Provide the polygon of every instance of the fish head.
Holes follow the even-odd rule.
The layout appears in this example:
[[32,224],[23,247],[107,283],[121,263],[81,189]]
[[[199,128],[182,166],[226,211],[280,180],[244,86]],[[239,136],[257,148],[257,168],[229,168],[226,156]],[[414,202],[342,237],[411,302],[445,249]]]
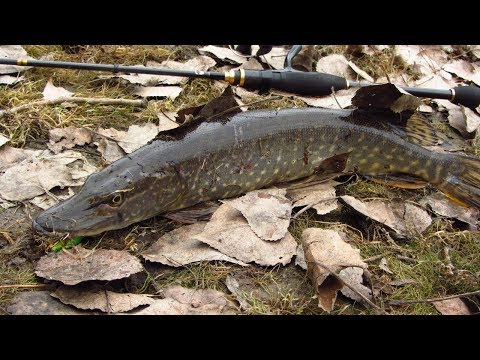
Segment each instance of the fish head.
[[172,177],[165,173],[154,176],[139,176],[135,179],[130,178],[122,173],[117,174],[105,173],[106,169],[90,176],[78,193],[46,210],[33,220],[32,226],[37,232],[50,235],[67,233],[71,236],[92,236],[110,230],[120,229],[134,223],[151,217],[164,211],[167,207],[178,199],[178,192],[173,191],[174,181]]

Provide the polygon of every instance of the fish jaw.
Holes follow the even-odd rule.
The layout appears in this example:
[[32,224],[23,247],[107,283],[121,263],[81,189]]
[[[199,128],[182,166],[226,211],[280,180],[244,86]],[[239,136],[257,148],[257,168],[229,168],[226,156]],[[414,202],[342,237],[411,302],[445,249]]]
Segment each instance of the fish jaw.
[[81,201],[76,195],[50,208],[42,213],[32,221],[32,227],[38,233],[46,235],[59,235],[68,234],[72,236],[82,235],[83,236],[95,235],[108,230],[116,228],[113,215],[98,215],[97,211],[93,211],[86,205],[80,207]]

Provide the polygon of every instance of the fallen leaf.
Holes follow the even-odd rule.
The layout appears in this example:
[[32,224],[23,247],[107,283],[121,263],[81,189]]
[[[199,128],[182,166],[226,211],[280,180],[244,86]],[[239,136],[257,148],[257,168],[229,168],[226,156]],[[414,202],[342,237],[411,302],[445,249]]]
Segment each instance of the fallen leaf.
[[51,280],[59,281],[67,285],[74,285],[84,281],[95,280],[112,280],[124,278],[144,270],[139,259],[125,251],[100,249],[94,250],[85,249],[80,246],[77,246],[67,254],[67,252],[51,253],[40,258],[37,264],[35,272],[38,276]]
[[[372,293],[370,288],[366,287],[363,283],[363,275],[364,269],[357,267],[347,267],[338,273],[344,283],[347,283],[360,293],[370,300],[372,299]],[[343,286],[340,291],[343,295],[353,300],[361,303],[365,301],[362,297],[348,287],[347,286]]]
[[[338,109],[340,104],[340,108],[346,108],[352,105],[352,100],[358,90],[355,88],[351,88],[349,89],[341,90],[337,91],[333,94],[326,96],[321,97],[299,96],[295,96],[304,101],[307,105],[315,107],[327,108],[334,109]],[[273,93],[277,93],[275,90]],[[288,93],[282,93],[286,95]]]
[[373,109],[388,109],[396,113],[399,113],[408,110],[416,110],[421,105],[422,101],[418,98],[412,95],[392,84],[384,84],[380,85],[376,85],[361,87],[356,93],[352,100],[352,104],[358,108]]
[[61,87],[57,87],[53,85],[52,80],[49,80],[46,85],[42,93],[43,95],[44,100],[54,100],[60,98],[67,97],[71,97],[74,93],[67,90]]
[[284,67],[285,59],[287,54],[289,50],[282,47],[273,47],[270,52],[261,56],[260,59],[265,60],[265,61],[269,66],[270,67],[274,69],[283,69]]
[[437,301],[432,303],[437,310],[443,315],[470,315],[472,314],[462,299],[458,298],[452,298],[452,299]]
[[20,162],[6,169],[4,173],[0,175],[0,197],[12,201],[22,201],[42,194],[57,186],[61,187],[82,185],[87,177],[91,174],[97,171],[96,167],[90,164],[87,160],[81,153],[69,150],[57,155],[51,155],[50,151],[44,150],[36,157],[27,158]]
[[175,128],[179,126],[179,124],[173,120],[176,118],[177,114],[176,112],[167,112],[163,113],[158,113],[157,116],[159,120],[158,127],[159,132],[169,130]]
[[302,244],[298,244],[296,252],[295,264],[305,270],[307,270],[307,263],[305,259],[305,252]]
[[39,207],[44,210],[45,210],[57,204],[59,201],[64,200],[74,195],[74,194],[73,190],[69,187],[66,194],[60,195],[56,194],[52,195],[52,192],[49,192],[49,194],[43,194],[39,196],[37,196],[30,200],[30,204],[31,203]]
[[211,220],[206,225],[203,232],[193,237],[207,244],[227,255],[247,263],[252,262],[265,266],[272,266],[278,264],[285,265],[290,262],[295,253],[297,244],[293,237],[288,233],[280,240],[275,242],[262,240],[254,233],[240,211],[236,210],[227,204],[222,204],[212,216]]
[[151,305],[141,310],[126,314],[129,315],[224,315],[233,314],[230,312],[224,312],[222,307],[218,305],[212,304],[197,308],[193,307],[188,304],[184,304],[177,301],[171,298],[167,298],[165,299],[155,300]]
[[118,144],[127,154],[132,152],[138,149],[146,144],[150,141],[155,138],[159,131],[159,127],[152,123],[147,123],[140,125],[131,125],[127,132],[117,130],[113,128],[106,129],[100,128],[97,131],[98,134],[105,136],[110,140],[115,140]]
[[384,256],[380,261],[379,264],[379,268],[383,270],[384,271],[389,274],[393,274],[393,273],[388,267],[387,260]]
[[49,144],[47,145],[50,150],[56,154],[60,152],[64,149],[71,149],[76,146],[83,146],[92,142],[92,134],[90,130],[83,128],[68,127],[66,128],[54,128],[49,131]]
[[[1,75],[0,75],[0,84],[5,85],[13,85],[24,80],[24,77],[22,76]],[[0,67],[2,66],[4,65],[0,65]]]
[[213,289],[192,289],[183,287],[179,285],[172,285],[163,290],[162,293],[165,298],[172,298],[180,303],[188,305],[192,308],[198,308],[196,309],[207,308],[213,310],[213,308],[217,308],[220,313],[224,314],[228,313],[232,314],[236,308],[232,302],[227,298],[227,294]]
[[433,75],[428,75],[414,82],[414,86],[422,88],[441,89],[447,90],[458,85],[452,80],[448,81],[448,80],[441,76],[436,74],[431,74]]
[[440,192],[436,192],[426,197],[419,201],[420,204],[425,206],[428,205],[432,210],[434,212],[439,215],[451,218],[455,218],[459,220],[474,226],[478,226],[480,217],[480,212],[478,209],[471,207],[465,207],[458,204],[444,195],[444,194]]
[[210,54],[221,61],[236,65],[241,64],[247,61],[247,57],[243,57],[238,55],[230,49],[226,47],[221,47],[210,45],[197,49],[202,54]]
[[458,106],[449,108],[448,111],[449,112],[448,119],[450,126],[456,129],[465,137],[470,137],[470,134],[477,130],[480,124],[480,117],[473,111],[467,107],[460,105]]
[[0,147],[1,147],[5,144],[10,141],[10,139],[0,134]]
[[262,65],[256,58],[252,57],[250,58],[239,66],[233,69],[237,69],[256,70],[263,70],[263,66]]
[[81,286],[60,286],[50,295],[67,305],[71,305],[79,309],[88,310],[99,310],[108,313],[119,313],[129,311],[140,306],[152,304],[154,301],[150,296],[142,294],[123,293],[119,293],[97,288],[84,288]]
[[225,281],[227,288],[232,294],[239,303],[241,308],[245,310],[247,310],[251,309],[251,307],[250,303],[246,300],[245,295],[240,288],[240,285],[237,279],[233,276],[229,274],[228,274]]
[[146,98],[163,98],[167,97],[173,100],[183,91],[183,88],[176,86],[165,86],[155,87],[137,86],[134,90],[134,94],[141,97]]
[[362,201],[348,195],[340,196],[344,202],[358,212],[368,217],[385,225],[401,235],[407,235],[412,233],[421,233],[426,230],[432,221],[427,212],[421,208],[415,205],[401,201],[374,200],[368,201]]
[[316,228],[308,228],[302,232],[301,236],[308,268],[307,273],[314,285],[318,298],[318,306],[329,313],[333,308],[337,296],[337,292],[344,286],[342,282],[331,276],[329,271],[320,265],[326,266],[336,273],[348,267],[354,266],[364,268],[369,267],[362,259],[360,255],[360,250],[343,241],[339,234],[333,230],[327,230]]
[[230,200],[224,200],[223,202],[240,211],[247,221],[254,233],[264,240],[272,241],[276,241],[284,238],[288,231],[292,207],[290,201],[285,197],[286,189],[263,189],[248,192],[246,195]]
[[[5,58],[18,59],[20,58],[25,59],[35,59],[29,56],[28,57],[26,50],[22,46],[18,45],[0,45],[0,58]],[[9,74],[22,72],[31,68],[31,66],[26,66],[4,65],[0,65],[0,74]]]
[[247,100],[251,101],[259,99],[261,96],[256,93],[256,92],[245,89],[237,86],[237,87],[234,88],[234,93],[243,100]]
[[126,154],[118,144],[114,141],[105,138],[101,138],[93,144],[97,146],[97,150],[101,153],[103,159],[106,164],[110,164],[119,159],[125,156]]
[[335,186],[341,184],[330,179],[329,181],[322,183],[300,188],[287,190],[287,195],[293,202],[293,207],[310,206],[316,210],[318,215],[324,215],[338,208],[338,203],[336,196]]
[[325,73],[342,77],[353,80],[353,76],[351,74],[351,69],[345,56],[338,54],[333,54],[320,58],[317,62],[316,71],[321,73]]
[[28,292],[21,292],[15,296],[10,306],[7,307],[7,312],[14,315],[79,315],[88,314],[66,305],[51,297],[48,291],[30,291]]
[[202,261],[224,261],[246,266],[247,264],[225,255],[206,244],[198,240],[194,239],[194,236],[202,232],[205,226],[205,222],[199,222],[194,224],[180,227],[165,234],[158,239],[155,243],[142,253],[142,257],[147,260],[175,267],[183,266],[192,263]]
[[403,59],[407,65],[409,65],[415,70],[425,75],[431,75],[441,70],[443,65],[448,61],[448,55],[438,46],[429,46],[407,45],[397,45],[395,48],[395,53]]
[[463,79],[473,82],[480,87],[480,67],[474,63],[461,59],[457,59],[450,62],[443,66],[443,69],[448,72],[452,73]]

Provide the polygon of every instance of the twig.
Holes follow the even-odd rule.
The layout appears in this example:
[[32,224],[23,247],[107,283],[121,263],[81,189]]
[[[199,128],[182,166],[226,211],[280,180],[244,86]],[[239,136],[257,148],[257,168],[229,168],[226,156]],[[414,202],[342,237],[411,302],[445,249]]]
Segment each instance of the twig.
[[332,95],[333,97],[340,109],[343,109],[339,102],[338,101],[335,95],[335,91],[333,86],[331,89],[332,91]]
[[147,103],[143,100],[120,99],[104,98],[98,98],[76,97],[61,97],[53,99],[36,101],[6,110],[0,110],[0,118],[6,115],[14,114],[18,112],[26,110],[32,108],[36,106],[51,105],[60,104],[64,102],[77,103],[95,104],[106,105],[126,105],[140,107],[144,107]]
[[444,256],[446,264],[443,264],[448,274],[449,275],[453,276],[456,269],[452,263],[450,256],[450,251],[449,247],[445,246],[443,249]]
[[360,292],[355,288],[342,279],[342,277],[337,274],[329,267],[315,260],[315,264],[318,265],[322,267],[326,270],[335,278],[346,286],[351,290],[362,298],[369,305],[377,310],[382,314],[386,314],[385,310],[382,308],[378,306],[370,300],[363,294]]
[[0,289],[17,288],[42,288],[48,286],[45,284],[13,284],[11,285],[0,285]]
[[443,297],[430,299],[410,300],[390,300],[389,303],[391,305],[402,305],[406,304],[423,303],[428,303],[435,302],[452,299],[455,298],[471,296],[476,295],[480,295],[480,290],[479,290],[471,292],[465,293]]
[[363,260],[365,262],[371,262],[382,258],[388,255],[392,254],[392,252],[390,251],[388,251],[382,254],[370,257]]

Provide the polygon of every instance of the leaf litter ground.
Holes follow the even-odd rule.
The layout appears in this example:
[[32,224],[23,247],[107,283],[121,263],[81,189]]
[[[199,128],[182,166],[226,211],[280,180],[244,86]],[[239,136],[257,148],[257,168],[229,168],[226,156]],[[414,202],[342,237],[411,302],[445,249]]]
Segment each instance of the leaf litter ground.
[[[331,190],[325,195],[302,196],[292,215],[310,206],[291,221],[288,230],[298,244],[302,241],[301,233],[308,228],[318,228],[345,234],[347,243],[360,250],[361,257],[368,265],[373,290],[372,301],[392,314],[432,314],[456,312],[439,310],[438,302],[390,306],[387,301],[394,299],[425,299],[478,290],[480,271],[480,248],[478,232],[474,230],[478,216],[454,207],[432,189],[408,190],[396,189],[361,179],[351,180],[335,187],[334,196],[350,196],[366,203],[382,201],[383,208],[392,202],[398,205],[389,211],[398,214],[398,206],[422,207],[432,219],[430,225],[420,231],[409,232],[407,224],[393,225],[355,210],[344,201],[332,206]],[[163,79],[156,87],[159,95],[163,87],[181,86],[182,90],[175,98],[162,95],[150,97],[144,108],[129,105],[73,104],[40,105],[0,118],[3,143],[0,150],[15,153],[12,161],[16,164],[32,156],[15,150],[23,148],[42,151],[48,148],[61,154],[68,150],[75,152],[78,178],[58,177],[57,182],[39,181],[40,185],[50,187],[42,200],[59,198],[70,195],[62,186],[75,190],[75,183],[91,170],[82,169],[85,160],[99,168],[130,151],[130,145],[138,147],[127,138],[134,131],[148,123],[162,131],[162,121],[175,121],[175,114],[180,110],[205,103],[221,94],[225,86],[220,83],[197,79],[178,82]],[[227,299],[238,301],[240,308],[228,312],[272,314],[322,314],[317,296],[305,270],[291,262],[286,265],[259,266],[252,263],[247,267],[222,261],[190,262],[181,258],[181,266],[176,267],[143,260],[144,269],[125,279],[111,281],[109,291],[128,294],[149,294],[161,297],[151,313],[189,313],[192,306],[171,298],[161,299],[166,288],[179,285],[191,289],[212,289],[228,295]],[[382,82],[387,75],[394,83],[412,85],[425,77],[423,84],[431,85],[433,80],[448,85],[465,80],[477,81],[479,60],[474,49],[466,46],[441,47],[316,46],[311,64],[313,68],[329,68],[328,55],[340,56],[342,68],[331,68],[352,80],[371,77]],[[0,311],[5,313],[15,294],[38,286],[43,300],[35,300],[23,295],[33,308],[36,301],[50,301],[42,287],[47,287],[51,293],[58,284],[33,275],[38,262],[55,240],[32,234],[31,219],[39,213],[40,200],[17,202],[22,196],[18,194],[12,201],[5,199],[0,210]],[[258,61],[246,61],[222,50],[210,48],[199,52],[197,47],[149,46],[83,46],[73,52],[59,46],[25,46],[28,55],[37,58],[47,55],[56,60],[152,65],[170,60],[177,69],[189,64],[213,69],[258,66]],[[7,75],[16,78],[16,84],[1,85],[0,103],[3,110],[41,100],[46,92],[50,95],[137,99],[138,86],[122,79],[98,78],[106,73],[37,68],[22,72],[23,80],[11,70]],[[160,237],[185,225],[157,216],[124,229],[85,239],[83,246],[88,249],[120,250],[141,258]],[[478,136],[474,129],[479,116],[458,106],[425,99],[422,104],[435,109],[430,118],[435,127],[459,142],[465,152],[479,155]],[[344,107],[350,104],[354,93],[342,94],[314,99],[288,96],[262,95],[237,89],[236,94],[244,103],[260,99],[267,99],[248,108],[311,106]],[[332,314],[355,314],[374,313],[373,309],[364,305],[344,287],[333,305]],[[347,281],[358,283],[367,295],[369,289],[361,268],[347,267],[343,270]],[[275,67],[283,62],[277,58],[286,51],[279,47],[269,56],[258,59]],[[51,169],[68,168],[69,161],[51,162]],[[76,309],[52,300],[60,313]],[[110,128],[123,132],[118,140],[103,131]],[[71,251],[66,256],[78,261],[78,254]],[[478,298],[470,297],[468,301],[478,305]],[[205,312],[212,312],[216,305],[211,305]],[[288,252],[294,255],[297,245]]]

